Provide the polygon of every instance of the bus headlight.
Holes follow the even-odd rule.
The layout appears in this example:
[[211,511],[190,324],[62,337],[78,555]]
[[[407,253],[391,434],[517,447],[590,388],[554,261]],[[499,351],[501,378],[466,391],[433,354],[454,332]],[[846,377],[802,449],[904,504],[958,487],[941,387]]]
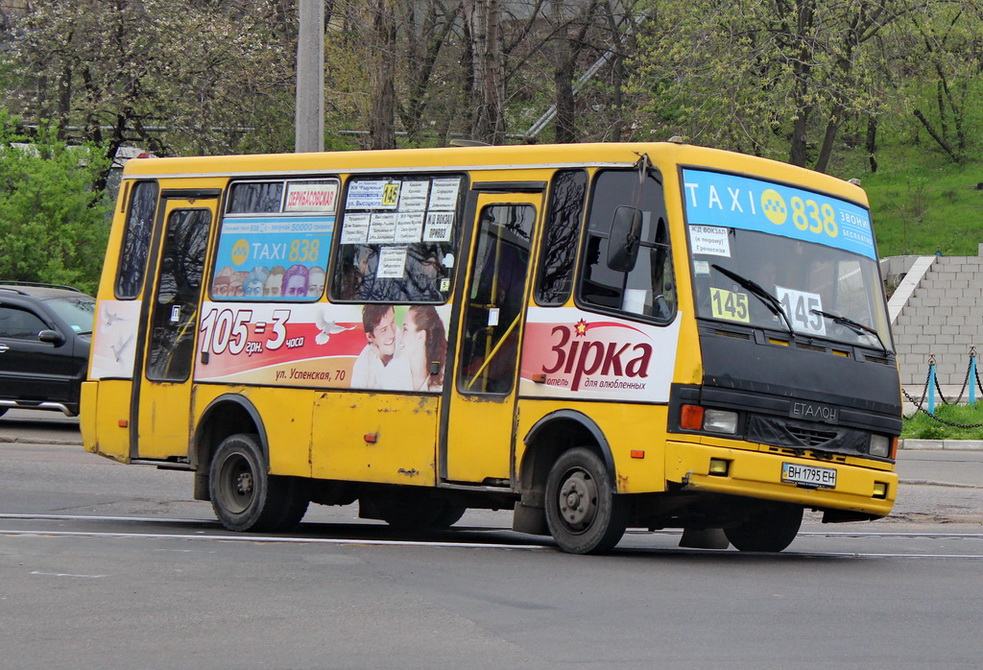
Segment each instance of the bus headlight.
[[889,458],[891,447],[891,439],[886,436],[877,434],[872,434],[870,438],[869,455],[884,458]]
[[738,415],[736,412],[708,409],[704,411],[703,430],[708,432],[733,434],[737,432],[738,422]]

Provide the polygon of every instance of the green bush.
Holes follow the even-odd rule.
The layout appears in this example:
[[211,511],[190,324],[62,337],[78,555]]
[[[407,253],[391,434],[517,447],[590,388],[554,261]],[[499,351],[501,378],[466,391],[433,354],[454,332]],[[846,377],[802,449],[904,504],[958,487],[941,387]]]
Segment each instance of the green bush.
[[93,186],[107,167],[102,148],[89,144],[70,146],[57,139],[57,128],[42,125],[30,141],[16,133],[14,120],[5,110],[0,110],[0,280],[36,281],[71,285],[92,293],[97,286],[108,237],[110,204]]

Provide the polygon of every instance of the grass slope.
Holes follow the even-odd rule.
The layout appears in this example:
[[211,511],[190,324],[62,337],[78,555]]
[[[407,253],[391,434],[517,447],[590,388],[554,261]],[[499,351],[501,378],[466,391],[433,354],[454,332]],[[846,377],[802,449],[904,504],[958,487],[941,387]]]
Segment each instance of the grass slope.
[[983,160],[967,160],[960,164],[953,163],[941,155],[916,145],[900,145],[878,152],[878,172],[861,175],[862,185],[869,197],[879,253],[882,257],[906,254],[930,255],[939,251],[948,256],[976,256],[983,239],[983,188]]

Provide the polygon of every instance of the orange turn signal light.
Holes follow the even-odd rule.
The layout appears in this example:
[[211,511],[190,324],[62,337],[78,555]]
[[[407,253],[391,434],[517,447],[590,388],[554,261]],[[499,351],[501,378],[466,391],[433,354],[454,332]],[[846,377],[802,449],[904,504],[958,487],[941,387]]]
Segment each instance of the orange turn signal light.
[[680,423],[680,427],[687,430],[702,430],[704,414],[704,408],[696,405],[683,405],[681,408]]

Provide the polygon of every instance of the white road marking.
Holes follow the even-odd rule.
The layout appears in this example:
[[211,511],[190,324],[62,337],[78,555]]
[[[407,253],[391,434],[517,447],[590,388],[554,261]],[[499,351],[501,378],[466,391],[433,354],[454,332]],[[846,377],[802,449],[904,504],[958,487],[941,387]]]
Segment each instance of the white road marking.
[[66,577],[95,579],[107,577],[109,575],[87,575],[81,574],[59,573],[52,573],[37,571],[36,570],[29,573],[29,574],[41,576]]
[[545,545],[482,543],[449,542],[441,541],[383,540],[348,538],[313,538],[249,535],[200,535],[148,533],[104,532],[74,531],[23,530],[0,529],[0,535],[18,536],[66,537],[166,539],[197,540],[232,542],[298,544],[325,544],[348,545],[439,547],[450,548],[543,550],[555,548]]
[[[258,543],[437,547],[479,549],[502,549],[540,551],[544,550],[557,551],[552,544],[518,544],[374,539],[275,536],[240,534],[208,534],[203,530],[191,534],[141,533],[90,531],[63,531],[36,529],[0,529],[0,535],[17,536],[114,538],[168,539]],[[0,519],[45,521],[49,520],[156,523],[161,524],[204,524],[217,527],[217,522],[210,519],[57,514],[22,514],[0,513]],[[960,539],[983,540],[983,533],[935,532],[915,532],[893,531],[889,532],[813,531],[800,531],[800,537],[883,538],[933,539]],[[786,557],[948,559],[983,559],[983,554],[886,553],[842,552],[796,552],[792,550],[775,556]],[[674,530],[653,531],[629,531],[629,535],[677,535],[682,531]],[[506,531],[510,529],[504,528],[480,528],[486,531]],[[657,553],[664,553],[666,549],[654,548]],[[640,551],[637,547],[626,548],[633,552]],[[701,553],[711,553],[712,550],[697,550]]]

